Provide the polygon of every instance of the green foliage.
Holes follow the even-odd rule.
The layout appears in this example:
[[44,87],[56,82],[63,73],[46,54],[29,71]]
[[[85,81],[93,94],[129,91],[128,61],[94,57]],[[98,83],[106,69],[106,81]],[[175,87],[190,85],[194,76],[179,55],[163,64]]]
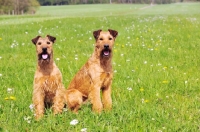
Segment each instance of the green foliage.
[[[162,132],[189,131],[194,132],[199,131],[200,113],[200,82],[199,78],[200,74],[200,56],[199,52],[200,46],[200,37],[199,33],[200,23],[199,3],[170,4],[152,6],[144,5],[92,5],[41,7],[36,15],[16,16],[0,16],[0,77],[0,131],[23,131],[46,132],[80,132],[82,128],[87,128],[87,132],[126,132],[139,131]],[[31,43],[31,39],[38,35],[44,36],[48,34],[55,36],[57,40],[54,46],[54,60],[61,71],[63,75],[63,80],[66,87],[75,74],[86,61],[93,51],[93,45],[95,41],[92,35],[92,31],[99,29],[107,30],[109,28],[117,30],[119,33],[115,43],[113,59],[114,77],[112,88],[113,107],[112,111],[97,115],[91,112],[91,104],[87,103],[81,109],[77,115],[69,111],[63,113],[56,116],[48,109],[44,117],[39,121],[35,121],[33,113],[29,107],[32,103],[33,79],[36,66],[36,59],[35,46]],[[78,124],[74,125],[69,125],[73,119],[78,119]]]

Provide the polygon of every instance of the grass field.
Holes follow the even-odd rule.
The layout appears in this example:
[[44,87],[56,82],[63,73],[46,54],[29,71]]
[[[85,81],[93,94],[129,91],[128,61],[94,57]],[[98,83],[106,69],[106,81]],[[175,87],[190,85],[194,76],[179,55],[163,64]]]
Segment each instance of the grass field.
[[[21,132],[25,131],[30,132],[79,132],[81,131],[94,132],[173,132],[177,131],[184,132],[195,132],[200,130],[200,56],[199,52],[200,46],[200,3],[177,3],[179,4],[159,5],[152,6],[146,5],[87,5],[67,6],[41,7],[35,15],[13,16],[0,16],[0,122],[0,131],[5,132]],[[112,88],[113,108],[111,112],[104,112],[99,115],[92,113],[90,103],[84,105],[77,115],[67,111],[62,114],[55,116],[47,109],[44,119],[35,122],[33,114],[29,107],[32,103],[33,78],[36,67],[36,59],[35,46],[31,43],[31,39],[38,35],[44,36],[49,34],[58,38],[54,47],[54,59],[63,74],[64,85],[67,87],[71,79],[79,69],[87,60],[93,51],[94,40],[92,34],[93,31],[99,29],[107,30],[109,28],[117,30],[119,34],[116,40],[113,59],[114,77]],[[69,124],[74,119],[78,120],[78,124],[74,125]]]

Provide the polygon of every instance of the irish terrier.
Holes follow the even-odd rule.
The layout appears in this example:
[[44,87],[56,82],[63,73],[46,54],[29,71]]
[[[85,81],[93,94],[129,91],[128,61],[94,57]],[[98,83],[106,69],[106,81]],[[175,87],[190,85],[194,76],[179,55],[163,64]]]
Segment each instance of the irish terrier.
[[[72,110],[73,112],[77,112],[83,102],[88,98],[91,102],[93,111],[99,113],[101,112],[104,107],[105,110],[109,110],[112,108],[111,89],[111,85],[113,76],[112,67],[112,58],[113,48],[114,42],[118,34],[118,32],[114,30],[108,29],[108,31],[106,32],[99,30],[93,32],[94,37],[96,40],[95,48],[93,53],[92,55],[83,67],[80,69],[71,82],[68,87],[66,97],[68,108]],[[102,89],[102,103],[101,100],[101,95],[100,93]]]
[[36,46],[37,57],[38,57],[37,69],[35,73],[34,80],[33,101],[34,106],[35,110],[35,115],[36,119],[38,119],[43,116],[45,107],[46,108],[52,106],[53,112],[55,114],[62,112],[63,106],[64,108],[64,101],[65,91],[66,93],[64,86],[62,82],[62,75],[60,71],[56,65],[53,60],[53,43],[55,42],[56,38],[52,36],[48,35],[44,38],[40,37],[42,36],[36,36],[38,37],[32,39],[32,41]]

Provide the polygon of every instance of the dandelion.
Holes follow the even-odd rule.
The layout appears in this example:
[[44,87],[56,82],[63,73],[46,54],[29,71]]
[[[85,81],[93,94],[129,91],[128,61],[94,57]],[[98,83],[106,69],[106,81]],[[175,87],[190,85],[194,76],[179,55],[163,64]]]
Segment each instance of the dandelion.
[[140,91],[143,92],[144,90],[144,88],[140,88]]
[[166,70],[167,68],[168,67],[163,67],[163,70]]
[[166,80],[162,81],[162,83],[167,84],[168,82],[169,81]]
[[16,100],[16,97],[12,96],[10,96],[10,100]]
[[8,100],[10,99],[7,97],[3,99]]
[[87,128],[83,128],[82,130],[81,128],[81,132],[87,132]]
[[1,38],[0,38],[1,41],[3,39]]
[[71,121],[70,124],[70,125],[74,125],[78,124],[78,120],[76,119],[75,119]]
[[144,100],[145,103],[148,103],[150,101],[148,100]]
[[4,98],[6,100],[16,100],[16,97],[12,96]]

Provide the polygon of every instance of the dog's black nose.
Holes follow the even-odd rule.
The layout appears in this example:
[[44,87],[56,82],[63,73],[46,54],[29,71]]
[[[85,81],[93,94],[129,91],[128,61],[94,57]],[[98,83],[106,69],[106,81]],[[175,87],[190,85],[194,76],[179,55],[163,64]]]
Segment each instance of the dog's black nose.
[[47,48],[42,48],[42,49],[45,53],[47,50]]
[[108,49],[106,48],[109,48],[109,46],[110,45],[106,44],[105,43],[104,48]]

